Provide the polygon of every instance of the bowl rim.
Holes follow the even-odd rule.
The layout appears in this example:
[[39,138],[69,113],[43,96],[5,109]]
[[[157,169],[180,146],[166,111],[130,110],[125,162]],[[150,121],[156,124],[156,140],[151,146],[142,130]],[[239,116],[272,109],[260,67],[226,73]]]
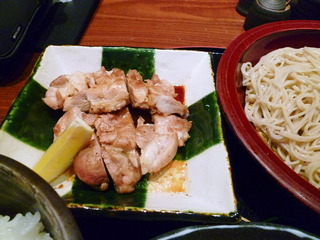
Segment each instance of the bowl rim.
[[265,24],[249,30],[240,35],[231,42],[223,53],[218,66],[217,73],[217,91],[222,109],[222,111],[234,132],[241,142],[250,153],[283,187],[287,189],[297,198],[316,212],[320,213],[320,190],[298,175],[277,156],[265,143],[255,130],[246,117],[244,111],[238,111],[243,108],[238,97],[236,86],[234,82],[238,65],[244,52],[254,43],[258,40],[270,34],[288,31],[311,30],[320,30],[320,21],[306,20],[290,20]]
[[224,239],[230,235],[230,237],[235,236],[241,232],[248,232],[245,235],[246,238],[250,238],[251,234],[258,234],[253,230],[260,232],[275,232],[279,233],[285,232],[292,236],[298,237],[302,239],[318,239],[319,237],[314,234],[298,228],[291,226],[277,223],[263,222],[240,222],[239,224],[231,225],[221,224],[223,225],[194,225],[183,227],[176,229],[170,231],[155,237],[150,240],[179,239],[191,239],[191,236],[195,235],[200,236],[202,232],[212,235],[212,240],[215,236],[215,232],[224,231]]

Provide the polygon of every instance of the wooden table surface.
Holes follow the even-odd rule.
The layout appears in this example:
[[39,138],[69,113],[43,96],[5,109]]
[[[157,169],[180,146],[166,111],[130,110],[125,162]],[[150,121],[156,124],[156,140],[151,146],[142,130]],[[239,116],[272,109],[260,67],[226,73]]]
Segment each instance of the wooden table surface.
[[[243,27],[244,17],[237,13],[236,8],[238,0],[177,0],[173,1],[169,0],[101,0],[92,18],[78,45],[93,46],[122,46],[139,47],[168,48],[180,46],[204,46],[211,47],[226,48],[230,42],[240,34],[244,32]],[[12,102],[20,91],[31,72],[39,53],[34,53],[29,63],[19,77],[10,83],[0,87],[1,94],[0,103],[0,122],[2,122],[9,109]]]
[[[236,12],[237,0],[106,0],[101,0],[89,24],[80,40],[79,45],[88,46],[119,46],[160,48],[183,47],[205,47],[226,48],[231,41],[244,32],[243,25],[245,18]],[[320,220],[319,215],[304,206],[282,188],[250,155],[245,151],[230,129],[226,137],[232,147],[230,158],[232,167],[232,175],[235,182],[235,190],[240,204],[241,215],[253,221],[272,221],[278,223],[294,226],[320,235],[319,224]],[[77,220],[85,238],[90,240],[101,239],[146,239],[171,230],[186,226],[186,223],[141,221],[137,220],[133,221],[120,219],[107,219],[102,217],[78,216]],[[18,78],[6,85],[0,87],[1,94],[0,101],[0,122],[2,122],[12,103],[30,75],[40,53],[35,52],[24,70]],[[241,156],[240,162],[237,157]],[[302,215],[304,220],[300,221]]]

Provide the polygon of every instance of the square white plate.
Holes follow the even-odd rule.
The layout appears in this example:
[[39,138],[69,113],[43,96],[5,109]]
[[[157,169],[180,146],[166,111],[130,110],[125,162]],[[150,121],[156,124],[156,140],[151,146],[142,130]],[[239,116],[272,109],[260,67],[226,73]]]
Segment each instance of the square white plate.
[[[69,74],[76,71],[91,72],[99,70],[102,64],[108,70],[114,67],[124,70],[137,69],[146,78],[151,78],[153,73],[177,86],[184,86],[185,92],[185,103],[188,107],[190,112],[189,120],[193,122],[190,137],[185,147],[181,148],[172,164],[164,169],[160,177],[151,179],[146,176],[138,183],[136,192],[129,194],[118,194],[112,189],[102,192],[96,191],[82,183],[79,179],[70,177],[70,172],[66,172],[53,182],[52,185],[71,209],[83,211],[97,210],[102,213],[111,216],[117,215],[122,216],[144,217],[160,219],[174,219],[211,222],[235,222],[240,220],[237,210],[237,202],[234,194],[228,155],[224,141],[221,124],[220,111],[217,101],[211,58],[211,53],[202,51],[112,47],[51,46],[50,46],[43,53],[35,67],[27,83],[13,104],[1,127],[0,134],[0,153],[19,161],[32,168],[44,152],[52,143],[53,133],[52,129],[58,119],[63,113],[59,110],[55,111],[46,106],[42,101],[45,92],[51,81],[63,74]],[[165,187],[160,183],[165,180],[170,182],[169,187]]]

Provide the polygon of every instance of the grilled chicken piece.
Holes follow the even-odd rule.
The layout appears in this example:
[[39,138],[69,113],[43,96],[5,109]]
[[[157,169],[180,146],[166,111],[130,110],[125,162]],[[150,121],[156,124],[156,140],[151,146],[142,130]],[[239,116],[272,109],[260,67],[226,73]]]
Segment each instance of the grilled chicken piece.
[[94,128],[95,121],[98,119],[99,115],[97,114],[91,114],[83,113],[82,115],[83,119],[90,127]]
[[139,164],[139,156],[137,150],[135,149],[127,151],[113,146],[112,145],[102,144],[102,154],[104,162],[105,163],[109,173],[112,178],[113,182],[118,193],[129,193],[134,191],[136,183],[140,180],[142,176]]
[[57,137],[61,135],[72,122],[74,120],[78,117],[82,119],[83,119],[83,117],[84,113],[80,111],[80,109],[76,107],[72,108],[68,111],[62,115],[62,117],[58,120],[53,129],[54,135],[54,141],[55,141]]
[[62,75],[57,78],[53,81],[51,83],[47,91],[43,100],[48,106],[55,110],[63,108],[64,102],[66,98],[70,97],[75,95],[81,91],[88,88],[87,82],[87,78],[86,74],[79,72],[78,72],[68,75]]
[[89,143],[88,147],[79,152],[75,158],[73,164],[75,173],[82,181],[96,189],[103,191],[107,189],[109,184],[109,178],[105,167],[102,158],[102,150],[99,142],[95,134],[94,134],[92,138]]
[[76,94],[66,98],[64,101],[63,105],[62,110],[66,112],[72,108],[76,107],[80,109],[83,112],[89,112],[91,104],[90,103],[87,98],[87,89],[86,89],[82,91],[81,91]]
[[121,148],[125,150],[131,150],[137,147],[135,140],[135,128],[133,120],[128,108],[125,108],[117,112],[99,115],[97,120],[95,122],[95,127],[98,138],[99,136],[99,141],[103,144],[107,144],[112,145],[115,147]]
[[99,113],[103,113],[116,111],[126,106],[129,102],[129,95],[126,84],[125,75],[123,71],[115,68],[110,71],[106,71],[104,67],[101,67],[101,69],[93,73],[84,73],[78,72],[73,74],[60,76],[51,83],[43,100],[48,106],[54,109],[63,109],[63,111],[67,111],[74,107],[80,108],[82,112]]
[[143,148],[142,147],[141,152],[140,161],[142,174],[157,172],[158,171],[169,163],[173,159],[177,152],[178,146],[178,140],[176,134],[172,133],[172,134],[161,135],[157,134],[156,137]]
[[114,69],[105,75],[100,74],[96,80],[97,86],[93,87],[86,90],[86,98],[90,102],[90,106],[89,113],[105,113],[119,110],[124,107],[129,103],[129,93],[128,93],[125,79],[125,75],[123,71],[118,69]]
[[137,121],[136,136],[136,142],[139,148],[142,149],[147,145],[156,137],[155,128],[155,127],[153,123],[145,123],[145,120],[140,116]]
[[140,161],[142,174],[157,172],[158,171],[169,163],[173,159],[177,152],[178,146],[183,146],[185,142],[189,137],[188,131],[190,130],[192,123],[185,119],[172,115],[168,116],[154,115],[153,117],[154,121],[154,125],[149,123],[145,124],[141,116],[138,120],[138,123],[136,131],[136,140],[138,145],[141,149]]
[[165,115],[178,114],[185,118],[189,115],[188,108],[183,104],[175,99],[176,95],[174,87],[168,81],[164,80],[160,80],[157,75],[153,75],[152,79],[143,81],[142,76],[135,70],[129,70],[126,76],[127,84],[129,95],[130,101],[133,107],[137,108],[146,109],[150,109],[151,113],[161,113]]
[[95,123],[96,133],[102,146],[102,155],[108,171],[115,185],[117,192],[122,193],[126,193],[134,191],[135,185],[140,179],[142,175],[139,162],[139,157],[135,140],[135,128],[133,120],[128,108],[125,108],[113,114],[110,113],[99,116]]
[[73,107],[62,115],[62,116],[57,122],[53,129],[54,133],[54,140],[63,133],[66,129],[72,122],[76,117],[80,118],[86,122],[89,126],[93,128],[96,120],[98,119],[99,115],[97,114],[89,114],[82,112],[79,108],[75,107]]
[[158,134],[166,134],[175,133],[177,134],[179,146],[184,146],[185,142],[190,138],[189,132],[192,126],[192,122],[174,115],[167,116],[163,116],[158,114],[152,116],[155,126],[155,132]]
[[135,70],[129,70],[126,76],[127,86],[129,92],[129,96],[131,105],[135,108],[145,109],[149,109],[150,107],[147,102],[147,98],[149,93],[148,89],[146,85],[143,81],[143,79],[139,72]]
[[189,112],[187,107],[183,104],[172,97],[170,96],[156,96],[155,99],[156,103],[155,107],[157,110],[156,112],[167,116],[173,114],[177,114],[184,118],[186,118],[189,116]]

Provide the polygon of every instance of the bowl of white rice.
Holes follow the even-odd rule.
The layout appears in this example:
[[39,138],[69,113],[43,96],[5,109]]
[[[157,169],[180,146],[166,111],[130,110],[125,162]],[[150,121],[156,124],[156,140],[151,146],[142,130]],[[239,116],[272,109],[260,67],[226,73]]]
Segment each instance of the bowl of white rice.
[[77,224],[73,216],[62,199],[48,183],[27,167],[20,163],[7,157],[0,155],[0,239],[25,240],[78,240],[83,239]]

